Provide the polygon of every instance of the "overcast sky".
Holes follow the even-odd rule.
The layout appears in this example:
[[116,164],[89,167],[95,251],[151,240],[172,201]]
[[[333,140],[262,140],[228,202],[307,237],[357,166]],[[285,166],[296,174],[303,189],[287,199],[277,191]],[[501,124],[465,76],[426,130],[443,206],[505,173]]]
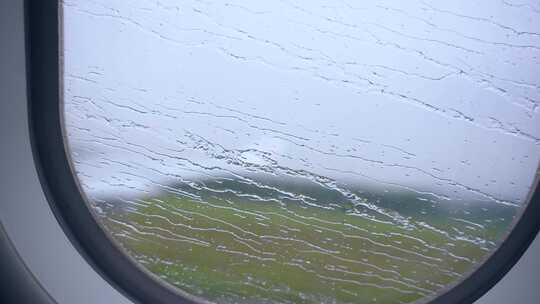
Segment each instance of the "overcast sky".
[[87,193],[97,196],[115,193],[141,193],[180,179],[187,180],[258,173],[266,175],[294,176],[300,179],[322,179],[374,187],[432,193],[434,198],[475,199],[520,203],[525,199],[537,169],[540,153],[540,5],[535,1],[467,1],[351,1],[284,0],[280,1],[64,1],[64,92],[66,128],[77,171]]

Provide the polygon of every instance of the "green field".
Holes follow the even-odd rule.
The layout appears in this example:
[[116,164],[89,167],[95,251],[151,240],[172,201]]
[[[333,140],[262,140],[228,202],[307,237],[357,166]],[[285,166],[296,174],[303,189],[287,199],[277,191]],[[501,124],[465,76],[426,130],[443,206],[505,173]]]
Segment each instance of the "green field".
[[358,190],[345,193],[313,183],[290,183],[282,181],[266,181],[256,184],[233,180],[216,180],[172,187],[171,194],[131,201],[121,207],[107,208],[101,206],[103,223],[125,249],[150,271],[190,294],[212,301],[224,303],[408,303],[432,295],[444,286],[457,280],[490,252],[503,236],[518,209],[491,202],[431,201],[415,193],[401,192],[363,192]]

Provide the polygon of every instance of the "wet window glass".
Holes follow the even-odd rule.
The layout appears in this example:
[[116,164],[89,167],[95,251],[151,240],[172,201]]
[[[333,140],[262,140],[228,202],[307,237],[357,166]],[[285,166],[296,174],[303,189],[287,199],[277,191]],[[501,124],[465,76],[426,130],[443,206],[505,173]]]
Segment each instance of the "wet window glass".
[[314,0],[251,1],[243,0],[213,1],[192,0],[146,1],[65,0],[59,5],[62,13],[62,86],[65,135],[73,168],[90,209],[114,241],[141,266],[184,293],[202,301],[232,303],[409,303],[430,298],[463,279],[484,261],[505,238],[528,198],[540,158],[540,4],[529,0],[482,1]]

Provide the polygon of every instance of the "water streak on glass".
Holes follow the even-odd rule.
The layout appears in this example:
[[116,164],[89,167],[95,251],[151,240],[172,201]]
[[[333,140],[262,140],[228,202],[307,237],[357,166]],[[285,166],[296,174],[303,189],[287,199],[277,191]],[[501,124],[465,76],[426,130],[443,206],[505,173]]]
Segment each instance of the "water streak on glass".
[[63,18],[63,96],[66,137],[76,174],[91,208],[107,231],[137,262],[167,282],[204,301],[226,303],[409,303],[432,296],[469,274],[501,243],[527,199],[540,157],[540,2],[527,0],[425,1],[284,0],[272,1],[224,0],[166,0],[154,1],[66,0],[61,3]]

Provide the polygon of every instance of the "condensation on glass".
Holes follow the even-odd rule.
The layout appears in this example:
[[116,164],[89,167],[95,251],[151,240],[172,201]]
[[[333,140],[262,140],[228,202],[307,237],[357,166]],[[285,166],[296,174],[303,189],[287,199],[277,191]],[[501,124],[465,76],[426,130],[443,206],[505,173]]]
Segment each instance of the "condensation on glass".
[[519,0],[400,1],[306,0],[255,1],[241,0],[213,1],[93,1],[61,2],[63,43],[62,81],[66,139],[77,176],[91,209],[115,241],[143,267],[186,293],[204,301],[232,303],[409,303],[431,297],[468,275],[502,242],[526,203],[540,158],[540,5],[537,1]]

